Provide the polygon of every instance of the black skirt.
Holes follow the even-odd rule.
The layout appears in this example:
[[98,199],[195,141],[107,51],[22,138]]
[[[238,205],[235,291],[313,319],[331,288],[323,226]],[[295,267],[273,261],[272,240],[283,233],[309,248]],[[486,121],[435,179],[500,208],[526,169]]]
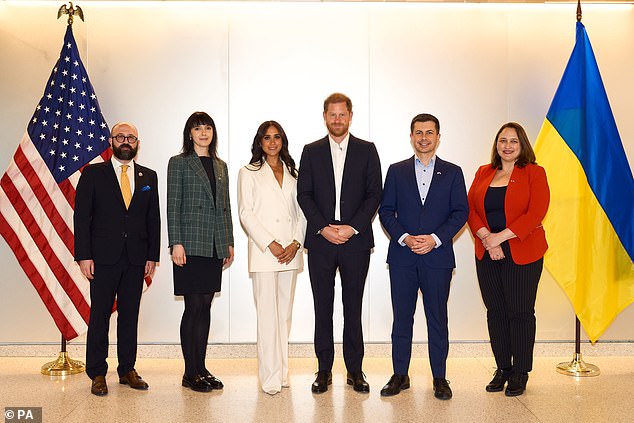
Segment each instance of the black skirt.
[[174,295],[197,294],[206,294],[219,292],[221,289],[221,284],[223,260],[215,257],[189,256],[186,257],[186,264],[181,267],[174,264],[173,265]]

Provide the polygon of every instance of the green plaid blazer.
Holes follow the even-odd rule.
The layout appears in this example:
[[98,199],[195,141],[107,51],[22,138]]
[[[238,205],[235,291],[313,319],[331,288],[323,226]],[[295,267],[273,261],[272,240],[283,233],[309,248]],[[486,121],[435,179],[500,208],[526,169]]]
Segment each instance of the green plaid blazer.
[[200,160],[196,154],[174,156],[169,159],[167,181],[167,208],[169,247],[178,244],[183,244],[187,255],[213,257],[214,244],[219,258],[229,257],[228,247],[234,245],[232,221],[229,194],[228,168],[225,162],[219,159],[214,159],[214,171],[216,183],[216,198],[213,197],[210,183]]

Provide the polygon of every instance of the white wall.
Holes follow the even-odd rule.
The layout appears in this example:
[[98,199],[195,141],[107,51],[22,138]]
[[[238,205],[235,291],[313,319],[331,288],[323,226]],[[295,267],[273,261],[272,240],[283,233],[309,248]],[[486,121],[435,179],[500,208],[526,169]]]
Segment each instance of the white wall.
[[[246,240],[236,214],[236,173],[250,158],[249,150],[256,128],[263,120],[274,119],[282,123],[290,139],[292,156],[299,162],[302,146],[325,135],[320,109],[324,98],[334,90],[349,94],[354,104],[353,134],[376,142],[385,175],[388,165],[411,155],[408,124],[415,114],[429,111],[440,118],[442,137],[438,155],[463,167],[468,186],[478,165],[487,161],[493,136],[501,124],[511,119],[523,123],[532,141],[536,137],[572,49],[575,32],[575,5],[552,5],[335,3],[232,3],[180,2],[84,2],[85,24],[77,19],[73,29],[85,64],[108,123],[126,119],[138,124],[142,143],[139,161],[159,171],[163,219],[165,223],[166,164],[170,156],[178,153],[184,120],[195,110],[206,110],[217,120],[220,154],[229,164],[236,244],[236,261],[223,275],[223,291],[213,303],[212,343],[255,342],[255,314],[246,262]],[[58,2],[0,2],[0,168],[9,163],[61,49],[65,24],[55,20]],[[634,89],[634,8],[630,5],[586,5],[583,14],[630,163],[634,163],[634,123],[631,119]],[[1,288],[0,307],[0,343],[57,342],[60,334],[4,241],[0,245]],[[484,310],[475,275],[472,239],[466,230],[456,240],[457,265],[450,298],[450,336],[453,341],[482,341],[488,339]],[[140,325],[140,342],[177,343],[183,303],[172,295],[171,263],[165,246],[152,288],[143,297]],[[388,242],[376,218],[374,223],[377,245],[372,256],[364,303],[365,341],[389,342],[391,315],[388,272],[385,263]],[[546,272],[539,287],[537,306],[537,340],[573,340],[575,319],[568,300]],[[309,280],[306,270],[298,280],[292,336],[293,342],[312,342],[313,314]],[[617,318],[602,340],[634,340],[634,307],[629,307]],[[420,306],[415,328],[415,340],[426,340],[424,315]],[[337,333],[341,333],[341,303],[336,299],[335,318]],[[163,245],[167,245],[166,228],[163,224]]]

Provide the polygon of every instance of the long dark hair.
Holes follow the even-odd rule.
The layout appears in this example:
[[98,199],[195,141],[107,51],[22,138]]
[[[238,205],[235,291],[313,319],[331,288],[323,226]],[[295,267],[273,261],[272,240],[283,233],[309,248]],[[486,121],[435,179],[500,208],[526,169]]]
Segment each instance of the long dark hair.
[[258,128],[251,147],[252,157],[249,163],[259,170],[265,162],[265,155],[262,148],[262,141],[268,129],[272,126],[278,130],[282,140],[282,146],[279,154],[280,158],[287,168],[290,174],[295,178],[297,178],[298,174],[295,163],[288,150],[288,139],[281,125],[277,121],[270,120],[262,123]]
[[212,140],[208,148],[209,153],[212,158],[217,158],[217,138],[218,138],[215,124],[213,119],[205,112],[194,112],[187,120],[183,132],[183,144],[181,152],[182,155],[194,154],[194,145],[191,133],[192,128],[199,126],[204,126],[208,125],[212,127],[213,131]]
[[529,164],[536,164],[536,157],[524,128],[519,123],[513,122],[508,122],[499,129],[494,139],[491,154],[491,166],[495,169],[502,169],[502,161],[497,149],[497,144],[499,135],[504,129],[509,128],[515,129],[520,143],[520,152],[515,164],[518,168],[522,168]]

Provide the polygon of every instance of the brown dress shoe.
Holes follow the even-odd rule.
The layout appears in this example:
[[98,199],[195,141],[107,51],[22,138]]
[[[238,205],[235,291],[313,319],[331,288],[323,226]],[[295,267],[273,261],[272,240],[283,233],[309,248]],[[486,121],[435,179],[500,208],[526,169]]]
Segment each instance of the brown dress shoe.
[[149,386],[138,374],[134,369],[119,377],[119,384],[128,384],[131,388],[141,390],[147,390]]
[[91,389],[91,393],[98,396],[103,396],[107,395],[108,391],[105,376],[96,376],[92,381]]

